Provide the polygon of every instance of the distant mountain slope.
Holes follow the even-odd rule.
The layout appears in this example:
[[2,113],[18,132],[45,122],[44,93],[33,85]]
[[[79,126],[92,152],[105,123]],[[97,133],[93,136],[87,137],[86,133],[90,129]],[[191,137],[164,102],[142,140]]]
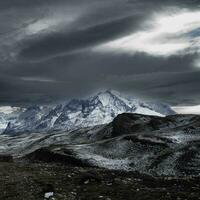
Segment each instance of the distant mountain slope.
[[7,126],[6,115],[4,113],[0,113],[0,133],[5,130],[6,126]]
[[125,113],[136,113],[148,115],[161,116],[171,115],[175,113],[169,106],[164,104],[158,103],[147,103],[138,99],[125,97],[119,93],[115,91],[108,91],[101,92],[87,99],[80,100],[75,98],[67,103],[60,104],[53,107],[47,107],[33,106],[29,107],[26,111],[22,112],[17,120],[13,123],[9,123],[4,133],[7,134],[11,134],[29,132],[45,132],[55,130],[73,130],[82,127],[86,127],[93,126],[101,124],[106,124],[112,121],[118,114]]
[[141,115],[141,114],[124,113],[119,115],[109,124],[85,128],[81,128],[77,130],[67,132],[63,131],[47,133],[23,134],[12,137],[8,135],[0,135],[0,154],[10,154],[17,158],[30,162],[38,161],[43,162],[60,162],[66,165],[71,163],[84,164],[88,166],[93,166],[111,169],[134,171],[144,174],[160,176],[164,175],[169,176],[200,176],[200,116],[196,115],[173,115],[165,117]]
[[[19,116],[22,112],[23,114],[23,109],[17,108],[19,109],[13,108],[13,111],[8,113],[6,112],[0,112],[0,134],[3,133],[8,125],[9,121],[11,123],[15,123],[16,119],[18,119]],[[10,110],[12,109],[11,107]]]

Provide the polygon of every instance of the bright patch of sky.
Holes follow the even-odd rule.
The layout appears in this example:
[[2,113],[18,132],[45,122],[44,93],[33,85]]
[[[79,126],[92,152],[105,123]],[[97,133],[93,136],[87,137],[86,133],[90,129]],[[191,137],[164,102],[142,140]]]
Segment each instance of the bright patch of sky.
[[146,23],[147,27],[145,29],[138,31],[134,33],[118,39],[112,41],[99,46],[94,51],[108,51],[123,52],[131,54],[138,52],[143,52],[155,56],[161,56],[165,57],[170,56],[176,54],[182,54],[199,51],[200,49],[200,11],[190,11],[186,9],[177,11],[176,8],[174,12],[169,12],[169,11],[164,14],[154,14]]
[[173,109],[179,114],[200,114],[200,105],[195,105],[197,106],[182,106],[172,107],[172,109]]
[[21,77],[21,80],[27,81],[38,82],[54,82],[56,81],[51,79],[40,77]]
[[77,19],[78,16],[74,16],[73,14],[69,15],[65,15],[61,14],[59,15],[48,17],[44,17],[43,19],[39,19],[39,20],[27,26],[25,31],[27,35],[32,35],[37,34],[43,32],[52,31],[56,31],[60,25],[68,25]]
[[194,62],[194,66],[200,68],[200,57],[198,60],[197,58]]

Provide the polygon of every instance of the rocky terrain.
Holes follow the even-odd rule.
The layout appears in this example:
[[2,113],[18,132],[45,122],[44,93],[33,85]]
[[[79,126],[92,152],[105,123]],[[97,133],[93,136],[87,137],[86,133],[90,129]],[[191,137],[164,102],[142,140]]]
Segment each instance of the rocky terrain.
[[68,132],[62,131],[57,131],[45,134],[37,133],[29,133],[12,136],[8,135],[0,135],[0,183],[1,187],[0,192],[1,199],[46,199],[82,199],[104,199],[108,200],[113,199],[155,199],[200,199],[199,195],[200,159],[199,153],[200,143],[200,116],[196,115],[173,115],[165,117],[143,115],[139,114],[124,113],[119,115],[109,124],[80,129]]
[[[63,200],[122,200],[182,200],[196,200],[200,199],[200,193],[199,191],[200,181],[198,177],[182,177],[177,178],[173,177],[154,177],[131,172],[117,171],[95,168],[71,166],[49,163],[35,163],[29,164],[21,163],[12,163],[0,162],[0,200],[42,200],[46,199]],[[43,198],[49,194],[50,198]]]
[[[32,157],[36,158],[43,153],[44,148],[50,152],[68,159],[68,157],[75,159],[90,166],[95,166],[115,170],[136,171],[151,175],[168,175],[170,176],[199,175],[200,155],[199,156],[200,137],[199,133],[200,125],[200,116],[194,115],[174,115],[165,117],[151,116],[127,113],[118,115],[110,124],[84,128],[69,132],[55,132],[43,134],[42,133],[22,134],[13,136],[5,135],[0,135],[0,153],[13,155],[17,159]],[[40,156],[39,160],[47,158],[44,153],[44,156]]]

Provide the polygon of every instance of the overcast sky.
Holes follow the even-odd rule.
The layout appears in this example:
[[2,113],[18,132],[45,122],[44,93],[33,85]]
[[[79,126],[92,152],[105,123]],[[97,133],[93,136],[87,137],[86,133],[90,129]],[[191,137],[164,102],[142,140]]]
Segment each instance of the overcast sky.
[[149,99],[153,99],[174,105],[193,105],[200,104],[200,0],[194,0],[69,0],[2,0],[0,6],[0,105],[22,105],[28,103],[67,99],[75,97],[82,97],[103,89],[114,89],[129,94]]

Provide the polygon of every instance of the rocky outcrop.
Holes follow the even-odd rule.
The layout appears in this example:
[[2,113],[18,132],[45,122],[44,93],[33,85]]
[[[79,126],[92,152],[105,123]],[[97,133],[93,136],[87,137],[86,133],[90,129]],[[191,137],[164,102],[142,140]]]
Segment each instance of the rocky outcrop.
[[54,132],[47,134],[28,134],[12,137],[5,135],[0,136],[1,153],[11,153],[18,157],[25,157],[28,161],[33,162],[60,163],[71,166],[94,166],[103,168],[127,171],[137,171],[143,174],[147,174],[157,176],[199,176],[200,172],[200,116],[196,115],[175,115],[164,117],[142,115],[138,114],[125,113],[117,116],[114,121],[107,125],[91,127],[92,128],[82,128],[78,130],[69,132]]
[[[92,165],[112,169],[131,171],[138,171],[142,173],[154,175],[164,175],[185,176],[190,175],[199,176],[200,170],[200,116],[194,115],[176,115],[164,117],[125,113],[117,116],[109,126],[105,126],[100,132],[107,133],[107,137],[102,138],[100,141],[91,143],[84,145],[71,147],[73,150],[82,160],[87,161]],[[99,135],[99,132],[93,134]]]
[[0,162],[13,162],[13,158],[12,155],[0,155]]
[[70,166],[75,166],[84,167],[89,165],[85,162],[77,158],[71,154],[70,156],[69,151],[65,150],[63,154],[54,152],[47,148],[41,148],[25,156],[24,159],[28,160],[26,161],[37,162],[55,163],[61,163]]

